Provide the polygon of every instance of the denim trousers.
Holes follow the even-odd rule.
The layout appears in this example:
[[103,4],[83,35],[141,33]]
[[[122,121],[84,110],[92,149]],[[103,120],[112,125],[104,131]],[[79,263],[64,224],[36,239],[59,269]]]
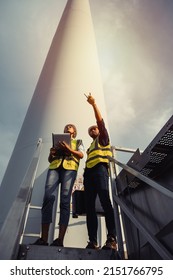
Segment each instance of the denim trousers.
[[56,169],[49,169],[47,175],[45,186],[45,192],[43,200],[42,211],[42,224],[50,224],[52,221],[52,217],[53,207],[55,199],[55,192],[59,190],[59,186],[61,186],[60,191],[60,212],[59,225],[68,225],[70,214],[70,204],[73,185],[75,181],[77,173],[77,171],[75,170],[66,170],[62,167],[60,167]]
[[113,208],[111,202],[109,194],[109,177],[107,167],[103,164],[97,164],[95,167],[91,168],[85,169],[84,176],[85,201],[86,203],[87,227],[88,231],[89,241],[96,243],[97,243],[97,236],[98,222],[95,204],[96,202],[96,196],[98,195],[105,214],[105,219],[107,230],[107,236],[111,236],[115,238],[116,238],[115,224]]

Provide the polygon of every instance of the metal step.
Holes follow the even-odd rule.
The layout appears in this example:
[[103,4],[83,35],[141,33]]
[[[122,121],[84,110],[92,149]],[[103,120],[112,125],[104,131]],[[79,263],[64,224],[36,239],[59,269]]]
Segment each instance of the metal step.
[[114,250],[103,250],[99,249],[99,250],[88,249],[78,248],[65,247],[47,246],[31,245],[27,245],[21,244],[19,250],[18,259],[23,260],[113,260],[120,259],[118,252]]

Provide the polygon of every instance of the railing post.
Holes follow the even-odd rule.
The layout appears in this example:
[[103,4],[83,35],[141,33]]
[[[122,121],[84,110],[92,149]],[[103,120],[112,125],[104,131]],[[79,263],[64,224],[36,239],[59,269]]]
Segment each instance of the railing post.
[[[122,234],[120,218],[120,214],[118,205],[114,199],[114,196],[118,196],[117,195],[116,181],[115,180],[117,175],[115,163],[114,165],[113,162],[110,162],[110,174],[111,186],[113,202],[113,206],[115,219],[116,231],[118,246],[118,251],[121,258],[122,259],[124,259],[124,250]],[[114,151],[112,148],[112,152],[114,155]]]

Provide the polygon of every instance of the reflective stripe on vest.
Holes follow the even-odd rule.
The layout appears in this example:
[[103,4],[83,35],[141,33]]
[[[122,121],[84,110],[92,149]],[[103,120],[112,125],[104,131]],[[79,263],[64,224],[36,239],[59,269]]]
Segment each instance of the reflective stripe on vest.
[[59,158],[59,159],[54,160],[50,163],[49,168],[50,169],[56,169],[57,168],[61,165],[62,159],[63,158]]
[[87,168],[91,168],[97,164],[101,162],[108,163],[109,161],[107,157],[108,156],[112,156],[112,154],[110,144],[106,146],[103,146],[98,143],[98,138],[96,138],[92,143],[90,147],[87,152],[88,156],[87,155],[86,166]]
[[[51,162],[49,166],[49,169],[54,169],[58,168],[62,163],[63,168],[69,170],[76,170],[77,172],[79,165],[79,161],[81,160],[73,155],[70,156],[68,156],[64,158],[62,157]],[[71,147],[73,150],[77,150],[78,144],[78,140],[72,139],[71,142]]]

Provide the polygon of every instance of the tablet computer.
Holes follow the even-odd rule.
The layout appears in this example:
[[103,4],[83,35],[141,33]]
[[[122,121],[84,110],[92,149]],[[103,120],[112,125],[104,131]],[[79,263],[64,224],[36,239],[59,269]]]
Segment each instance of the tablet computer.
[[71,142],[71,138],[70,133],[57,134],[53,134],[52,132],[52,139],[53,147],[57,149],[59,149],[59,142],[65,141],[70,147]]

